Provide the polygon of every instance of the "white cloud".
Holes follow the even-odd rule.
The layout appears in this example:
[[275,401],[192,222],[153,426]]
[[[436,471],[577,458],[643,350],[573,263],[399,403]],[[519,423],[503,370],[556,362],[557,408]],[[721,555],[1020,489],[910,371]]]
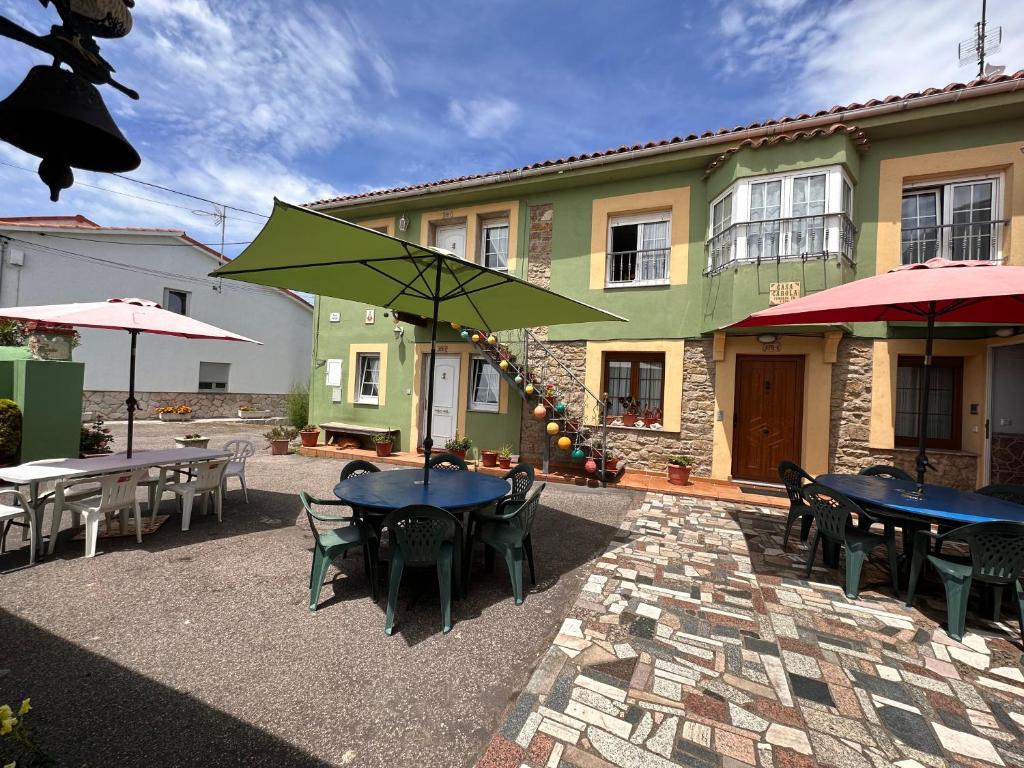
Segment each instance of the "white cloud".
[[513,127],[519,118],[520,110],[517,104],[505,97],[490,99],[474,99],[466,100],[452,99],[449,104],[449,118],[471,138],[482,139],[492,139],[500,136]]

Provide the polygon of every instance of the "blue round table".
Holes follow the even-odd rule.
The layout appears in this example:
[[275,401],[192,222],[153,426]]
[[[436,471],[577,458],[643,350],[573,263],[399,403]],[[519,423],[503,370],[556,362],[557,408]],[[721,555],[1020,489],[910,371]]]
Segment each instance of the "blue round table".
[[498,477],[469,471],[431,470],[429,485],[424,485],[422,468],[376,472],[351,477],[335,486],[334,495],[351,506],[374,512],[384,513],[414,504],[427,504],[451,511],[469,511],[492,503],[511,491],[508,482]]
[[923,484],[923,494],[916,494],[917,484],[912,481],[887,479],[871,476],[835,474],[825,474],[816,478],[816,482],[833,489],[861,504],[902,516],[943,523],[965,524],[994,521],[1024,522],[1024,506],[992,497],[939,485]]

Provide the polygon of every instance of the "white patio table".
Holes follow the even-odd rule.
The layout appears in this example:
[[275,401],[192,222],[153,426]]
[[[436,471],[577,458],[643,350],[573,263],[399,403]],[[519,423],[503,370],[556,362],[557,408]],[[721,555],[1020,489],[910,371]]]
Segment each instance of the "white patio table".
[[[156,495],[158,503],[167,474],[182,466],[195,462],[230,457],[231,453],[222,449],[178,448],[154,450],[135,451],[129,459],[125,453],[116,453],[81,459],[51,459],[0,468],[0,479],[18,486],[28,486],[30,506],[36,518],[37,552],[43,552],[42,516],[44,505],[52,500],[56,504],[62,501],[64,486],[92,476],[147,467],[160,469]],[[39,494],[40,484],[53,481],[55,487],[51,493]]]

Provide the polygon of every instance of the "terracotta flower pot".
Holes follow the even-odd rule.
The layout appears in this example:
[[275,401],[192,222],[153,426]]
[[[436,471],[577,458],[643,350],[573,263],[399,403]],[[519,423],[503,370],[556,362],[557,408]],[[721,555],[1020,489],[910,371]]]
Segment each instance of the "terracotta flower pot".
[[386,442],[380,443],[374,443],[374,445],[377,457],[387,457],[391,455],[393,444],[393,442]]
[[498,462],[498,466],[503,469],[509,469],[511,465],[511,457],[503,457],[499,456],[497,460]]
[[668,479],[671,484],[680,485],[688,485],[691,468],[688,466],[682,466],[669,464],[668,467]]
[[481,450],[481,462],[483,467],[493,467],[497,466],[498,458],[498,452],[489,450]]
[[444,452],[449,453],[458,457],[461,459],[465,460],[466,455],[466,451],[464,450],[445,449]]
[[637,414],[623,414],[621,418],[624,426],[629,427],[635,426],[637,419]]
[[271,445],[271,451],[272,455],[287,455],[289,452],[289,447],[290,441],[287,439],[276,439],[270,441]]
[[[605,461],[605,470],[611,472],[616,470],[618,461],[618,457],[607,457]],[[598,468],[600,468],[600,458],[597,459],[598,464]]]
[[300,431],[300,436],[302,447],[316,447],[320,430],[314,430]]

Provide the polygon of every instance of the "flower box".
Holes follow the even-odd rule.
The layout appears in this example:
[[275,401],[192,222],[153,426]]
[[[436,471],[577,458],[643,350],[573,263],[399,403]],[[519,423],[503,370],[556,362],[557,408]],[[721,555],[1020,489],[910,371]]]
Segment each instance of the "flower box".
[[185,438],[174,438],[176,444],[181,447],[196,448],[206,449],[208,446],[210,438],[206,437],[198,438]]
[[172,413],[160,413],[158,415],[160,421],[167,422],[178,422],[191,421],[194,416],[190,413],[186,414]]
[[240,410],[238,412],[238,417],[241,419],[265,419],[270,418],[271,414],[269,410]]

